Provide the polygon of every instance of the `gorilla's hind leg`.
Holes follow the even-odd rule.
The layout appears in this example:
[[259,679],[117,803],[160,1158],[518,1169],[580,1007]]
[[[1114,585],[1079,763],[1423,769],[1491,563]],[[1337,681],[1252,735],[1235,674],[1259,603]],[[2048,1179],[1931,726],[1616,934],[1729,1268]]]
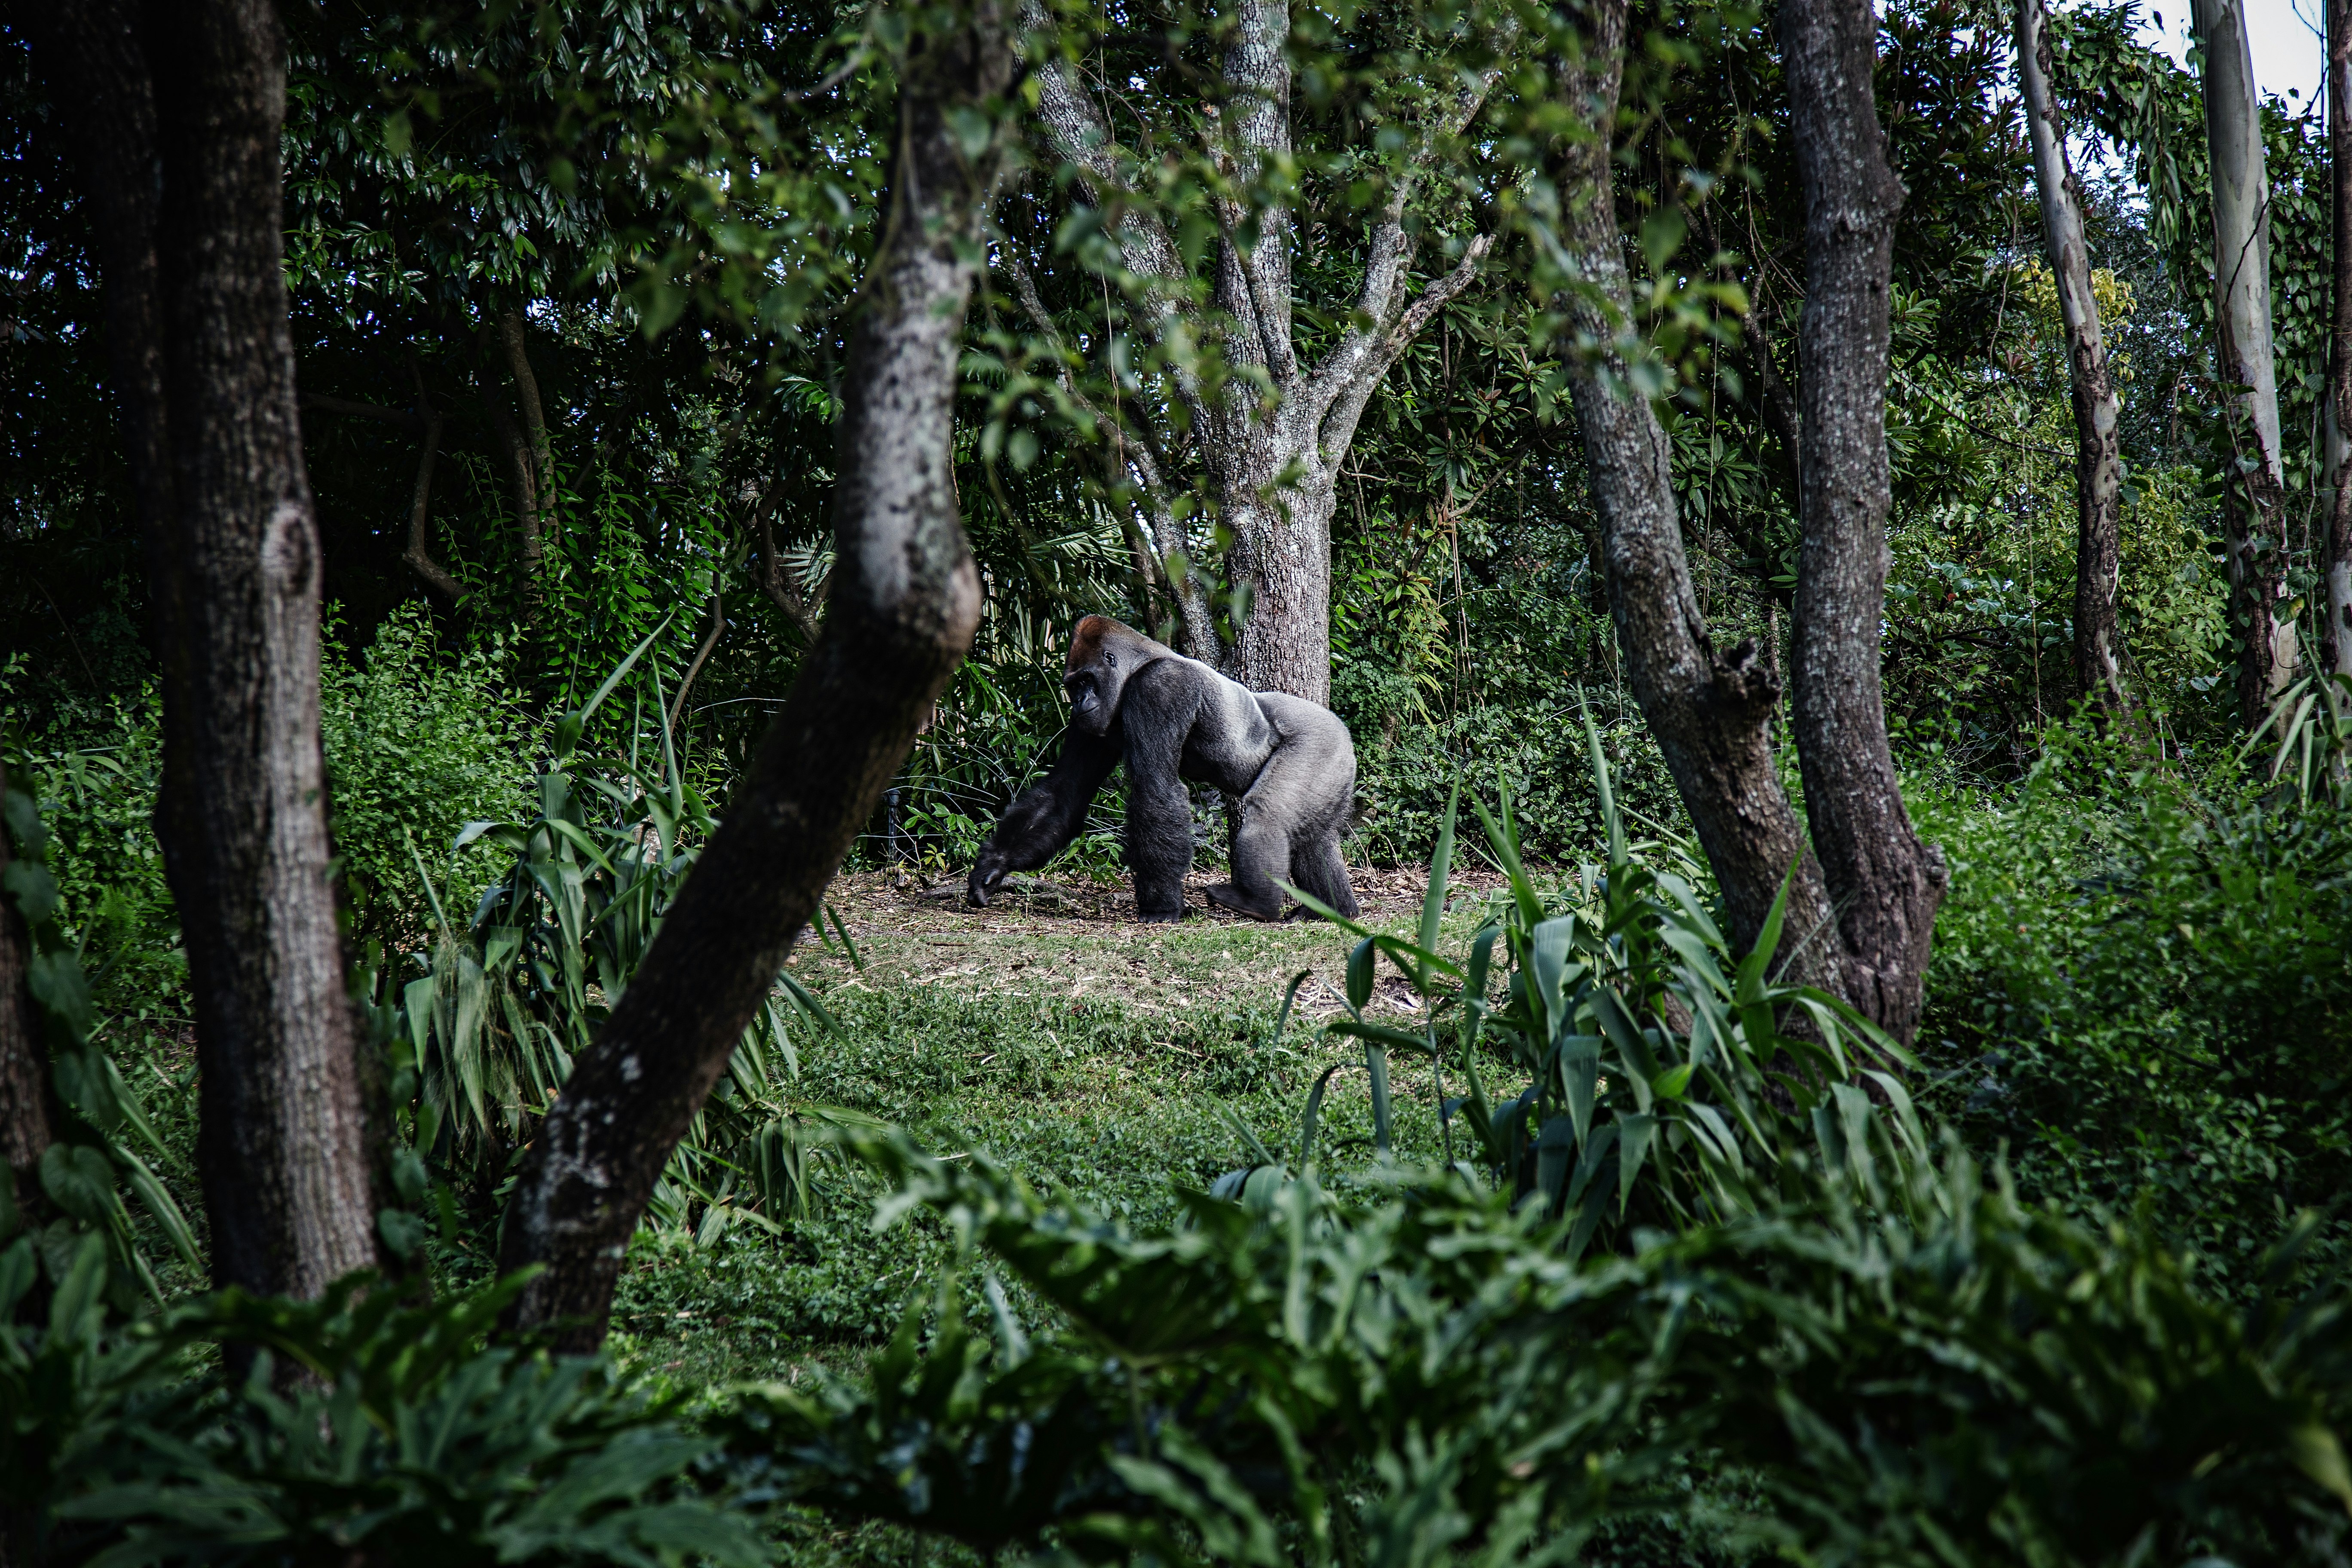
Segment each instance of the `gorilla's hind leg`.
[[1337,829],[1326,828],[1302,837],[1292,846],[1292,863],[1295,885],[1339,914],[1353,920],[1360,911],[1347,871]]
[[1276,879],[1290,879],[1290,838],[1263,810],[1255,810],[1245,797],[1241,826],[1231,841],[1233,880],[1210,886],[1205,891],[1211,901],[1263,921],[1277,920],[1281,914],[1282,896]]

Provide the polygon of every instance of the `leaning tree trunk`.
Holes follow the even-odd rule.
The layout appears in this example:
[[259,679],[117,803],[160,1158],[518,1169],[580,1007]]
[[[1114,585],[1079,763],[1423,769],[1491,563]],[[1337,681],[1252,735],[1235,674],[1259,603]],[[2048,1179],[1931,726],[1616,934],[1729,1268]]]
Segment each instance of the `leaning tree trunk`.
[[919,34],[901,62],[899,114],[888,213],[851,342],[835,499],[836,563],[823,629],[758,757],[611,1020],[571,1076],[534,1144],[505,1217],[501,1266],[547,1265],[510,1310],[509,1326],[564,1325],[560,1342],[583,1349],[601,1341],[623,1255],[658,1175],[740,1039],[862,824],[867,820],[973,634],[981,609],[978,580],[957,517],[950,460],[960,331],[976,274],[985,200],[1001,153],[966,158],[956,129],[977,115],[999,116],[1013,72],[1002,17],[983,4],[947,31]]
[[313,1297],[338,1277],[377,1262],[353,1010],[337,931],[320,723],[320,545],[302,460],[281,246],[282,31],[268,0],[205,0],[142,9],[113,1],[34,13],[37,53],[73,127],[99,240],[120,404],[147,538],[151,613],[164,697],[164,776],[157,823],[191,960],[200,1072],[199,1165],[211,1224],[214,1279],[260,1292]]
[[1882,695],[1880,635],[1890,553],[1885,530],[1891,500],[1884,407],[1889,366],[1892,247],[1903,189],[1888,163],[1873,94],[1876,25],[1869,0],[1783,0],[1779,17],[1804,223],[1807,294],[1800,326],[1801,555],[1793,633],[1793,711],[1811,837],[1835,908],[1848,1001],[1898,1039],[1908,1042],[1917,1024],[1934,919],[1948,880],[1941,852],[1919,839],[1904,807],[1889,747]]
[[2204,46],[2203,97],[2211,172],[2214,236],[2215,343],[2218,378],[2226,386],[2246,388],[2229,396],[2232,446],[2240,473],[2226,507],[2232,610],[2242,638],[2236,690],[2242,721],[2251,728],[2263,722],[2294,674],[2297,655],[2294,620],[2281,615],[2287,595],[2289,544],[2272,326],[2267,183],[2258,102],[2241,0],[2193,0],[2194,23]]
[[2330,500],[2327,534],[2324,661],[2326,671],[2352,678],[2352,0],[2327,0],[2327,110],[2331,145],[2333,199],[2333,317],[2328,367],[2326,457]]
[[1570,146],[1560,171],[1561,241],[1580,278],[1563,297],[1577,335],[1601,347],[1567,361],[1600,531],[1609,601],[1630,685],[1668,766],[1726,900],[1732,940],[1742,953],[1752,948],[1786,879],[1792,898],[1780,951],[1809,983],[1838,989],[1835,944],[1806,938],[1827,931],[1830,908],[1821,874],[1776,771],[1769,726],[1781,695],[1770,661],[1751,639],[1725,653],[1715,648],[1694,591],[1676,515],[1669,442],[1651,404],[1637,393],[1622,345],[1633,318],[1631,288],[1613,200],[1610,155],[1622,68],[1628,0],[1601,0],[1587,10],[1583,56],[1560,64],[1552,76],[1571,113],[1591,122],[1592,134]]
[[2053,92],[2046,0],[2018,0],[2017,56],[2043,228],[2067,342],[2077,436],[2078,531],[2074,636],[2076,691],[2110,716],[2128,706],[2119,666],[2118,595],[2121,485],[2118,399],[2108,370],[2084,228],[2082,186],[2071,164]]

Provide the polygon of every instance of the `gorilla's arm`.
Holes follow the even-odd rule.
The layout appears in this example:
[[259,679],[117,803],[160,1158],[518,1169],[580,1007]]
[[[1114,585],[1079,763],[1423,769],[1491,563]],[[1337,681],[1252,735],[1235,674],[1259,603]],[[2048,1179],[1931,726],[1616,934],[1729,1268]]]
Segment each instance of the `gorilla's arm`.
[[972,903],[985,905],[1009,870],[1028,870],[1042,866],[1070,843],[1081,826],[1089,803],[1119,761],[1125,742],[1120,725],[1114,723],[1106,736],[1088,736],[1074,726],[1066,731],[1061,753],[1047,774],[1022,794],[1008,808],[979,856],[969,879],[968,892]]
[[1191,798],[1181,773],[1185,749],[1204,706],[1203,670],[1188,661],[1162,660],[1137,671],[1126,683],[1119,721],[1125,731],[1129,791],[1126,828],[1128,858],[1133,875],[1139,917],[1150,922],[1181,920],[1184,910],[1183,884],[1192,856]]

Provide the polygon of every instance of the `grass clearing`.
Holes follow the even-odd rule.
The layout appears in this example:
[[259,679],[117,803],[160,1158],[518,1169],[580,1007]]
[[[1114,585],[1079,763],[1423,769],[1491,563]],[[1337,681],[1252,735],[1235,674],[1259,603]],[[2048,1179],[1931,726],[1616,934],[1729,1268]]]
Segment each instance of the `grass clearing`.
[[[1192,883],[1187,920],[1164,926],[1136,922],[1127,884],[1067,878],[1027,879],[989,910],[966,907],[959,882],[937,899],[910,876],[869,872],[841,878],[830,899],[858,953],[806,937],[790,968],[843,1024],[845,1038],[803,1034],[797,1091],[803,1104],[838,1106],[898,1122],[932,1148],[981,1147],[1046,1191],[1060,1187],[1140,1224],[1170,1215],[1173,1184],[1204,1185],[1250,1158],[1227,1110],[1273,1148],[1295,1148],[1300,1104],[1316,1078],[1334,1062],[1361,1063],[1360,1044],[1321,1036],[1317,1026],[1337,1016],[1350,939],[1325,921],[1260,922],[1202,908],[1205,873]],[[863,1172],[829,1159],[819,1163],[814,1212],[778,1237],[740,1226],[709,1244],[642,1233],[616,1302],[614,1348],[628,1363],[698,1388],[751,1379],[798,1380],[817,1364],[849,1365],[887,1335],[910,1291],[943,1260],[949,1238],[921,1217],[877,1236],[869,1223],[877,1185]],[[1408,1160],[1441,1155],[1436,1086],[1428,1062],[1391,1062],[1398,1153]],[[1403,932],[1416,925],[1426,873],[1408,868],[1354,874],[1367,925]],[[1369,1147],[1372,1121],[1362,1071],[1341,1071],[1325,1101],[1322,1149]],[[1451,942],[1475,929],[1485,892],[1501,879],[1474,870],[1458,876],[1445,926]],[[1409,1027],[1419,1005],[1391,975],[1372,1004]],[[1274,1037],[1284,987],[1304,969],[1297,1012],[1278,1045]]]

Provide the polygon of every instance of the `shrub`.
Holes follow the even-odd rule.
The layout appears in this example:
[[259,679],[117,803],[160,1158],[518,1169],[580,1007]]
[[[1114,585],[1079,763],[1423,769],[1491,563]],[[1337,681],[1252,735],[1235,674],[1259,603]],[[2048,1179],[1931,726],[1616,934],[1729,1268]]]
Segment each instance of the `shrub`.
[[[2288,808],[2262,801],[2226,772],[2201,779],[2154,770],[2125,746],[2062,736],[2019,791],[1992,802],[1915,790],[1925,829],[1943,843],[1954,870],[1952,892],[1939,916],[1922,1049],[1946,1079],[1935,1100],[1980,1148],[2007,1147],[2021,1190],[2077,1213],[2122,1213],[2147,1201],[2151,1225],[2236,1290],[2252,1289],[2252,1262],[2280,1237],[2299,1208],[2332,1201],[2352,1180],[2352,1110],[2342,1090],[2352,1073],[2352,817],[2320,800]],[[2313,1257],[2339,1261],[2352,1243],[2352,1216],[2336,1216],[2310,1243]]]
[[[1540,706],[1466,708],[1433,723],[1399,725],[1391,742],[1366,727],[1357,728],[1359,819],[1349,851],[1379,864],[1424,864],[1433,850],[1452,784],[1457,777],[1492,805],[1500,804],[1486,782],[1496,779],[1510,795],[1527,855],[1541,863],[1571,865],[1601,857],[1607,833],[1589,783],[1580,707],[1573,702]],[[1679,797],[1661,755],[1637,712],[1629,707],[1601,728],[1620,804],[1638,826],[1685,832]]]
[[[470,821],[514,819],[528,813],[531,758],[544,744],[543,725],[527,716],[509,681],[512,654],[501,639],[448,656],[437,649],[429,616],[423,605],[409,605],[389,616],[361,658],[350,661],[331,639],[322,674],[321,713],[341,875],[362,935],[414,940],[432,920],[418,860],[440,872],[461,826]],[[448,860],[451,900],[467,909],[498,873],[489,856]]]

